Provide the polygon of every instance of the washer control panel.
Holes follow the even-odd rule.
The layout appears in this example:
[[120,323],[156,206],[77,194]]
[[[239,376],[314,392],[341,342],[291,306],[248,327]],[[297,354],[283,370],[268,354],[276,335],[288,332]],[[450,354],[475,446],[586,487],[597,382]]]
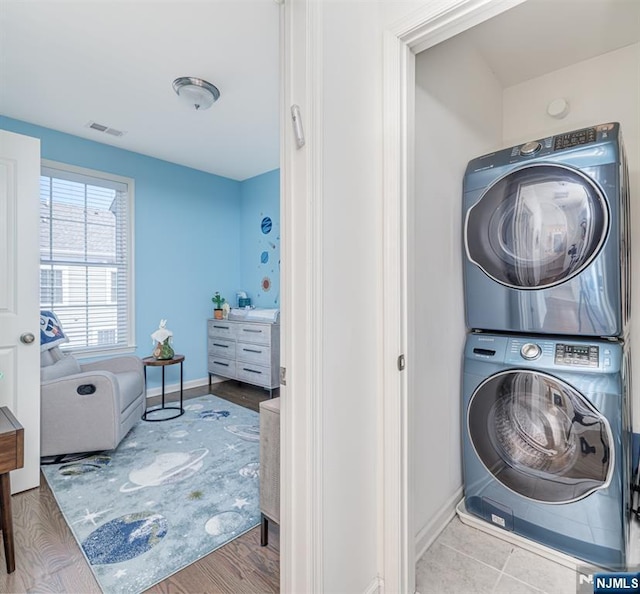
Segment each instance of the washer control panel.
[[594,345],[574,344],[569,344],[557,343],[555,349],[555,357],[554,362],[558,365],[566,365],[586,367],[598,367],[599,359],[599,347]]
[[595,142],[597,137],[595,127],[593,127],[554,136],[554,144],[553,151],[561,150],[588,143]]

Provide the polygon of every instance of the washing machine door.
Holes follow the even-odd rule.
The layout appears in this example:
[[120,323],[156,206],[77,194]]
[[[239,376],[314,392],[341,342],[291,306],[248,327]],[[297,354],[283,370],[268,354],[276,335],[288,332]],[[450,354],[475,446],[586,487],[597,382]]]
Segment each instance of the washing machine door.
[[540,289],[554,286],[564,282],[578,274],[596,257],[606,238],[609,227],[609,211],[605,197],[596,182],[577,169],[555,164],[533,164],[511,172],[491,185],[468,211],[465,224],[465,245],[468,258],[494,280],[509,287],[519,289]]
[[479,385],[470,399],[467,410],[467,427],[470,440],[477,455],[487,470],[508,489],[531,500],[555,504],[567,503],[579,500],[608,485],[614,468],[614,451],[612,434],[608,421],[591,404],[588,400],[571,386],[553,376],[528,370],[510,370],[493,375]]

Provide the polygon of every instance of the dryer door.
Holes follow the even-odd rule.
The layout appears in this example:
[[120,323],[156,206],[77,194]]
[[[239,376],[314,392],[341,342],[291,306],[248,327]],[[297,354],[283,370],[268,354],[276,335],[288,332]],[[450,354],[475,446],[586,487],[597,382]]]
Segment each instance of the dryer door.
[[554,164],[533,164],[511,172],[491,185],[468,212],[465,224],[465,241],[467,257],[493,279],[511,288],[524,289],[539,289],[555,286],[573,277],[586,267],[596,257],[606,238],[609,226],[609,211],[602,191],[593,180],[576,169]]
[[479,385],[470,399],[467,411],[467,426],[471,443],[486,469],[507,488],[529,499],[547,503],[567,503],[579,500],[608,485],[614,468],[614,451],[612,434],[608,421],[573,387],[550,375],[527,370],[511,370],[493,375]]

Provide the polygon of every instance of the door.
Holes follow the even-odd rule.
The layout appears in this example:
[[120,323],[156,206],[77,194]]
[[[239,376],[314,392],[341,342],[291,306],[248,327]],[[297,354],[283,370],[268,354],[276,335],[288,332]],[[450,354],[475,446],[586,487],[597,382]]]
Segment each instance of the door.
[[518,169],[501,178],[491,185],[469,211],[465,223],[465,242],[468,258],[492,279],[511,288],[520,289],[541,289],[556,286],[576,276],[593,261],[605,241],[609,227],[609,211],[602,191],[591,179],[579,171],[562,165],[538,164]]
[[39,284],[39,229],[38,225],[40,158],[40,140],[0,130],[0,374],[0,406],[8,406],[24,428],[24,467],[11,473],[12,493],[39,486],[40,430]]
[[518,494],[531,500],[557,504],[577,501],[608,485],[614,468],[614,444],[609,422],[574,387],[550,375],[527,370],[514,370],[496,374],[481,383],[470,399],[467,411],[467,425],[470,440],[477,455],[487,470],[506,487]]

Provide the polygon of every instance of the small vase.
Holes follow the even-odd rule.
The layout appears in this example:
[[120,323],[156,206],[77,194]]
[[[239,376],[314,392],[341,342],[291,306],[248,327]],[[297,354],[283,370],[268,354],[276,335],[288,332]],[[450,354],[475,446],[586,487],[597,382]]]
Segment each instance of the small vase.
[[166,338],[162,343],[157,342],[155,347],[153,353],[154,358],[161,360],[167,360],[173,358],[174,354],[174,350],[169,343],[170,338]]
[[223,310],[221,309],[214,309],[214,318],[217,319],[223,319]]

